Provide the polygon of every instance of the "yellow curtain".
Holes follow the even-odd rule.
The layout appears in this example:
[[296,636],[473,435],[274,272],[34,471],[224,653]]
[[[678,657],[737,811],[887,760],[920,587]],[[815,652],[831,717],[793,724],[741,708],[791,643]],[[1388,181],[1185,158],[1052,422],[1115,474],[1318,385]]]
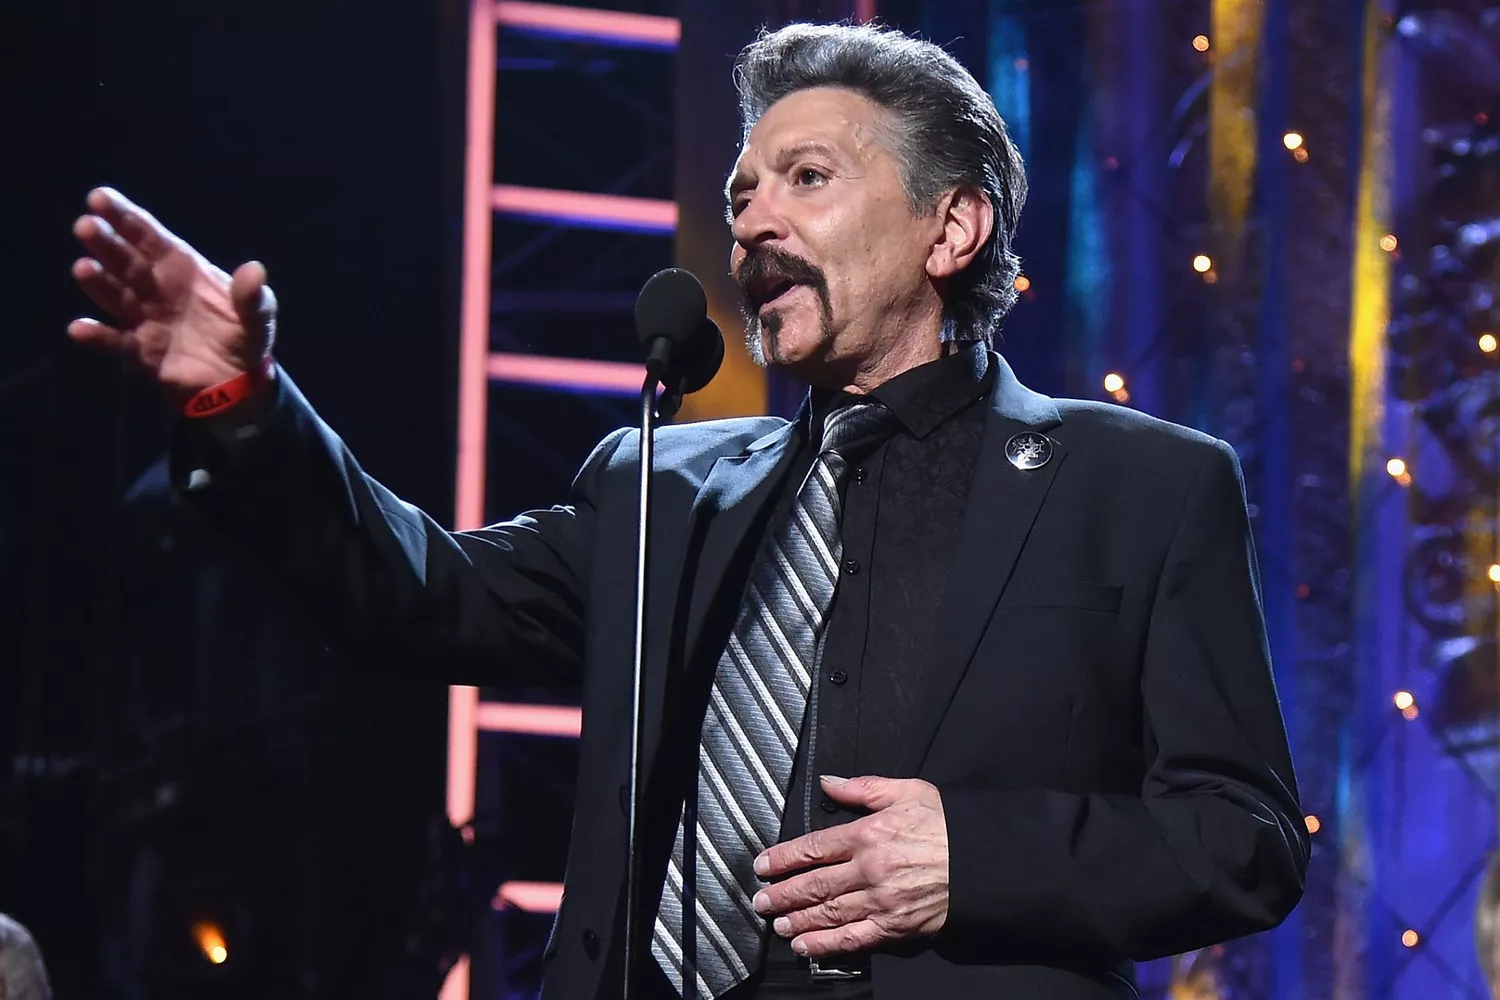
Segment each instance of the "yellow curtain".
[[1390,255],[1380,247],[1380,238],[1390,231],[1389,185],[1390,181],[1389,95],[1380,72],[1381,21],[1385,15],[1379,0],[1369,0],[1366,7],[1362,88],[1363,124],[1357,197],[1353,263],[1351,325],[1349,343],[1351,410],[1349,453],[1352,497],[1360,497],[1361,481],[1373,462],[1379,462],[1386,393],[1386,334],[1389,317]]
[[1210,212],[1219,237],[1218,253],[1230,260],[1237,259],[1243,247],[1246,220],[1253,191],[1257,159],[1256,87],[1264,18],[1263,0],[1212,0],[1211,33],[1213,68],[1210,93],[1209,153],[1210,159]]

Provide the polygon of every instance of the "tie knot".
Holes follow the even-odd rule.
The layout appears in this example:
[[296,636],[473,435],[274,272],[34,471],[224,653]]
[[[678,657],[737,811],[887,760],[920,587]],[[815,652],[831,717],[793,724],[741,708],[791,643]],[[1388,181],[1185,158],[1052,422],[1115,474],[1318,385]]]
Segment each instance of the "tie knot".
[[825,419],[818,451],[820,455],[835,451],[848,462],[856,461],[896,430],[898,423],[894,413],[879,401],[870,400],[846,404],[831,411]]

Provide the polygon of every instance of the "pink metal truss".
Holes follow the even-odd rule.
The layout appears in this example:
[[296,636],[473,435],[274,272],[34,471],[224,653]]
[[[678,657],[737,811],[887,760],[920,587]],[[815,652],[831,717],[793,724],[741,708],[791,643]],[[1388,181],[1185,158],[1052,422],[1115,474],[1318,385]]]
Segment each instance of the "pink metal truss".
[[[588,392],[638,392],[642,377],[640,366],[585,360],[490,353],[491,263],[494,213],[498,212],[564,224],[666,233],[676,231],[677,211],[674,203],[577,192],[563,192],[494,184],[494,131],[497,27],[612,45],[675,49],[680,41],[680,21],[669,18],[509,0],[470,0],[459,382],[458,443],[454,527],[462,531],[483,525],[488,394],[492,381]],[[481,730],[576,738],[581,722],[578,708],[480,703],[476,687],[456,686],[450,689],[446,810],[450,822],[462,829],[472,822],[474,810],[478,734]],[[506,883],[495,904],[537,911],[556,911],[562,886],[548,883]],[[466,957],[456,965],[443,986],[441,1000],[468,1000],[470,967]]]
[[493,206],[496,212],[574,225],[672,234],[677,227],[678,215],[676,203],[669,201],[590,193],[564,191],[497,184],[493,189]]
[[646,46],[670,49],[676,48],[680,40],[680,22],[674,18],[659,16],[577,8],[547,3],[499,1],[493,5],[497,22],[504,27],[574,39],[626,46]]
[[497,910],[509,908],[530,912],[555,913],[560,904],[563,890],[562,884],[554,883],[511,881],[502,884],[492,902],[492,908]]
[[644,379],[644,366],[636,364],[501,353],[490,354],[487,363],[489,381],[613,395],[638,396]]
[[492,702],[479,703],[475,716],[476,729],[482,731],[542,736],[577,738],[581,729],[581,709],[576,707]]

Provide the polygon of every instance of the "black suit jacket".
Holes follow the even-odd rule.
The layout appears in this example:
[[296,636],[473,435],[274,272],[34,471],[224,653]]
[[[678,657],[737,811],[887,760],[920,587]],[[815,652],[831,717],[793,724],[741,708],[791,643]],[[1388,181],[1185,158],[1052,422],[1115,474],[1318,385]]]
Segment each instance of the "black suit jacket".
[[[1184,951],[1277,925],[1300,899],[1309,849],[1271,671],[1239,464],[1227,444],[1119,406],[1051,399],[1026,389],[997,355],[997,376],[925,694],[897,777],[919,776],[941,789],[950,843],[951,912],[935,939],[872,957],[872,977],[879,998],[1130,998],[1130,962]],[[448,682],[493,684],[530,673],[578,681],[584,711],[578,794],[563,904],[547,951],[545,1000],[590,1000],[618,994],[617,974],[603,972],[619,936],[627,835],[621,792],[627,780],[638,434],[618,430],[597,447],[576,478],[571,503],[471,532],[452,534],[372,481],[285,376],[258,443],[189,492],[209,514],[271,564],[350,648]],[[724,589],[748,533],[762,530],[795,430],[780,418],[743,418],[669,427],[658,433],[643,750],[650,762],[689,700],[674,697],[713,670],[738,594]],[[1051,461],[1026,472],[1007,461],[1004,444],[1021,431],[1044,432],[1054,444]],[[669,831],[680,803],[650,801],[647,807]],[[194,464],[179,448],[177,477],[185,483]]]

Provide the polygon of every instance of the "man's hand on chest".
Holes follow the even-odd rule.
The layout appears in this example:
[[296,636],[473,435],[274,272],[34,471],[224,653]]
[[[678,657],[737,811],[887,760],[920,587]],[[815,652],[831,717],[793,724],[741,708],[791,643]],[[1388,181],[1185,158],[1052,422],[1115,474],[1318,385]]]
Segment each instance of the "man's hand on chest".
[[792,876],[768,886],[755,896],[755,907],[762,915],[774,917],[773,930],[791,940],[796,953],[813,957],[871,950],[896,942],[931,936],[944,926],[948,909],[949,885],[947,829],[938,788],[922,780],[865,776],[847,780],[824,777],[821,783],[826,795],[842,804],[871,810],[871,814],[846,824],[818,831],[768,848],[756,861],[756,873],[764,879]]

